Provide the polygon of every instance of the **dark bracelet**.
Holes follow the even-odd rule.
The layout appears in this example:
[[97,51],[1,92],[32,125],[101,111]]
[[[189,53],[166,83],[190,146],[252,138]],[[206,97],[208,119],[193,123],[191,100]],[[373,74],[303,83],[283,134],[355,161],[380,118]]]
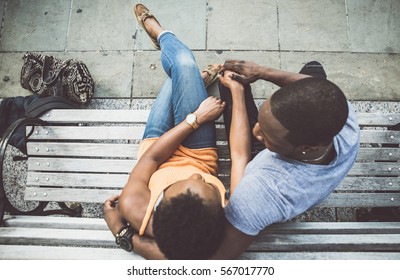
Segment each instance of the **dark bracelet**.
[[121,228],[119,232],[115,235],[116,239],[116,243],[123,249],[129,252],[130,252],[133,250],[134,246],[133,247],[132,237],[137,233],[131,226],[127,225],[125,225],[125,226]]

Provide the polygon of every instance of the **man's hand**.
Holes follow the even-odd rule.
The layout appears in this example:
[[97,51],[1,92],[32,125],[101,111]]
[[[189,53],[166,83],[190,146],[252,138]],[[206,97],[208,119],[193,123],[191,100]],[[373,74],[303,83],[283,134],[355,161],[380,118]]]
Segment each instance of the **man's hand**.
[[225,107],[225,102],[215,97],[211,96],[210,96],[202,102],[198,108],[194,113],[197,117],[197,121],[200,125],[210,121],[212,121],[220,117],[222,114]]
[[220,73],[225,72],[223,71],[229,70],[234,72],[236,73],[231,73],[229,74],[230,78],[239,82],[243,84],[247,84],[252,83],[257,80],[260,79],[260,75],[264,68],[264,67],[261,66],[255,63],[250,61],[238,60],[227,60],[223,65],[220,71]]
[[126,224],[119,209],[118,204],[119,195],[116,195],[106,200],[103,206],[103,210],[104,218],[106,222],[108,227],[113,234],[115,236],[124,225]]

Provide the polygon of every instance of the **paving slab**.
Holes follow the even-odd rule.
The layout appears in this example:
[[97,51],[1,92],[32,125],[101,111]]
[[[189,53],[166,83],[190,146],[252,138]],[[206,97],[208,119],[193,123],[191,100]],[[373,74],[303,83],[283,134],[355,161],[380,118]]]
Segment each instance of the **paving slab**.
[[90,0],[81,0],[79,1],[74,1],[71,10],[71,17],[70,26],[68,34],[67,49],[72,50],[132,50],[134,45],[134,37],[136,26],[134,18],[131,11],[133,4],[137,1],[131,0],[121,0],[117,1],[101,0],[97,0],[94,2]]
[[278,34],[277,11],[277,1],[272,0],[237,1],[225,0],[208,0],[208,13],[207,48],[219,50],[278,50]]
[[27,90],[23,89],[20,83],[20,76],[21,70],[23,63],[22,56],[23,58],[23,53],[0,53],[0,98],[12,97],[17,96],[25,96],[33,94]]
[[345,0],[332,0],[328,1],[312,0],[302,1],[290,0],[279,1],[279,40],[281,50],[319,51],[349,51],[349,42],[347,29],[347,25]]
[[[5,5],[5,0],[0,0],[0,22],[2,22],[4,9]],[[1,23],[0,25],[0,30],[1,28]],[[1,35],[0,33],[0,37],[1,39]]]
[[373,52],[396,53],[400,53],[400,1],[396,0],[377,1],[373,0],[366,0],[362,1],[352,0],[347,0],[349,24],[349,34],[351,46],[351,50],[354,52]]
[[70,1],[55,1],[49,0],[33,1],[21,0],[19,1],[8,1],[4,13],[4,18],[0,43],[0,51],[61,51],[65,49],[67,31],[68,27],[70,8]]
[[[190,48],[196,50],[204,50],[206,46],[206,22],[207,0],[193,0],[189,1],[171,0],[165,0],[161,1],[153,0],[139,1],[142,3],[155,15],[157,19],[164,28],[173,31],[181,41],[185,43]],[[136,44],[135,49],[144,50],[153,50],[154,48],[146,32],[140,27],[138,27],[136,38]],[[132,19],[132,23],[136,24],[136,20]],[[130,12],[133,7],[129,7]]]
[[396,54],[368,54],[346,53],[301,52],[281,52],[281,67],[285,70],[298,72],[304,64],[309,61],[316,60],[322,63],[329,79],[338,85],[349,99],[354,100],[400,101],[400,86],[397,79],[400,75],[400,55]]
[[132,75],[133,55],[132,51],[108,51],[106,52],[88,52],[66,53],[65,56],[82,60],[87,66],[95,82],[94,98],[130,98],[131,96]]

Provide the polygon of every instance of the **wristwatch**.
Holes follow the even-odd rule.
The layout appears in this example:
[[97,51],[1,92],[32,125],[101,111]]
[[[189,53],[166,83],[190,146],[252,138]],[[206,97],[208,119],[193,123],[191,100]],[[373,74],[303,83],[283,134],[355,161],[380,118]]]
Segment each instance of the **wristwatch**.
[[186,122],[195,129],[199,128],[200,126],[197,121],[197,116],[195,114],[191,113],[189,114],[188,114],[186,118]]
[[116,239],[116,244],[117,244],[123,249],[129,252],[130,252],[134,249],[133,248],[132,238],[136,232],[133,228],[128,225],[122,227],[120,231],[115,235]]

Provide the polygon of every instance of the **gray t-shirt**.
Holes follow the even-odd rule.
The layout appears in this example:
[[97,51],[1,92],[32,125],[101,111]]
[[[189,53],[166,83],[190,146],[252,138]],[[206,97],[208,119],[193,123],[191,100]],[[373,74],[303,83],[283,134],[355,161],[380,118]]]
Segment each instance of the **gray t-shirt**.
[[256,235],[264,228],[274,223],[286,221],[307,210],[311,207],[323,201],[339,184],[348,172],[354,163],[357,155],[359,144],[359,128],[353,108],[349,103],[349,116],[343,129],[335,136],[333,141],[336,152],[336,158],[328,165],[314,165],[284,158],[266,149],[259,153],[246,167],[244,176],[237,186],[228,204],[225,208],[225,214],[227,219],[235,228],[248,235]]

